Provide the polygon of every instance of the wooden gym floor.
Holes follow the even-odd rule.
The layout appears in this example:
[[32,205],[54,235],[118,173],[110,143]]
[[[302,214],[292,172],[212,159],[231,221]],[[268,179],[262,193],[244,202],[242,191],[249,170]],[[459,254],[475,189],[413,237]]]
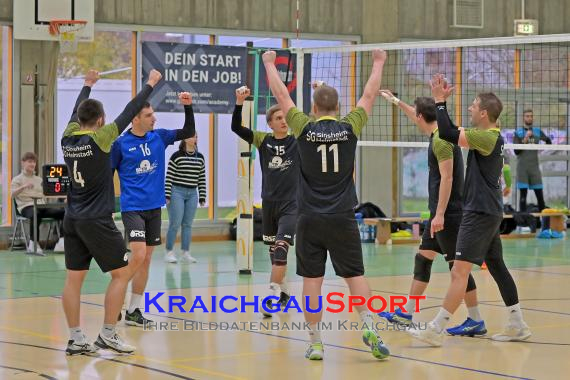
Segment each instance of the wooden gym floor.
[[[119,333],[138,348],[134,355],[126,356],[104,351],[92,356],[65,357],[68,332],[59,298],[64,281],[65,271],[63,253],[49,253],[47,257],[30,256],[20,252],[0,252],[0,379],[7,379],[176,379],[334,379],[383,377],[390,378],[509,378],[551,379],[565,377],[570,371],[570,248],[567,240],[503,240],[505,258],[517,283],[524,315],[533,332],[531,339],[524,343],[498,343],[485,338],[446,337],[442,348],[429,348],[400,331],[383,331],[382,337],[392,350],[392,358],[383,362],[375,360],[361,341],[360,333],[352,331],[324,331],[325,357],[324,362],[310,362],[303,357],[308,336],[302,331],[272,331],[251,329],[247,331],[147,331],[119,323]],[[218,295],[218,299],[225,295],[265,295],[270,269],[265,247],[257,242],[254,258],[254,275],[241,277],[235,273],[234,242],[193,243],[193,254],[200,261],[195,264],[167,264],[162,261],[163,249],[156,250],[147,290],[154,294],[158,291],[189,297]],[[376,295],[407,295],[416,246],[379,246],[363,244],[368,279]],[[103,294],[109,279],[92,263],[93,270],[86,279],[82,301],[82,324],[90,339],[96,338],[103,318]],[[476,270],[474,274],[478,287],[482,313],[490,335],[500,330],[506,319],[506,313],[496,286],[488,272]],[[154,311],[146,315],[156,321],[171,322],[183,330],[185,321],[262,322],[261,316],[252,312],[231,314],[195,312],[158,314]],[[437,258],[420,319],[426,322],[436,313],[449,282],[447,264]],[[328,267],[323,292],[348,292],[345,284],[334,276],[332,267]],[[295,260],[291,260],[288,277],[293,295],[301,294],[301,279],[295,275]],[[290,313],[277,315],[273,320],[287,323],[304,321],[302,314]],[[357,321],[357,316],[344,312],[340,314],[325,314],[325,321],[346,320]],[[462,323],[467,312],[462,305],[452,322]]]

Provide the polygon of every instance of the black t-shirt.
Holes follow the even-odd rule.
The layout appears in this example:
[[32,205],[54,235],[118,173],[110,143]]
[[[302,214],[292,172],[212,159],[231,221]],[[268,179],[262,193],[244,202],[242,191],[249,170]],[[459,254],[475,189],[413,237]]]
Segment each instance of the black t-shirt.
[[465,129],[465,134],[470,147],[467,163],[464,198],[464,210],[503,216],[503,199],[501,185],[501,178],[504,161],[503,155],[504,145],[504,141],[500,133],[500,130],[496,128],[485,130],[475,128]]
[[450,159],[453,159],[453,181],[449,201],[445,213],[446,215],[461,214],[462,210],[462,197],[464,186],[464,166],[461,148],[440,138],[437,128],[430,137],[428,155],[429,176],[428,181],[429,198],[428,202],[430,212],[432,216],[436,214],[439,200],[439,192],[441,180],[441,174],[439,168],[440,163]]

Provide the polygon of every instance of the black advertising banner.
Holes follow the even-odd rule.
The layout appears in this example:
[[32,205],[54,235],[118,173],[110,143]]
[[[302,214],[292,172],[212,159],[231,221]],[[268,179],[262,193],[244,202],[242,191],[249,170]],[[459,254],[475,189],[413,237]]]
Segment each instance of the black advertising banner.
[[192,93],[194,113],[232,113],[235,102],[235,89],[239,87],[245,83],[246,62],[246,49],[242,47],[236,47],[156,42],[143,42],[142,47],[143,62],[142,67],[143,84],[151,69],[158,69],[163,75],[163,79],[154,91],[151,97],[151,102],[156,112],[182,112],[183,108],[178,99],[178,92],[188,92]]
[[[158,42],[142,42],[142,75],[144,84],[151,69],[157,69],[163,74],[163,78],[153,92],[150,100],[156,112],[183,112],[183,108],[178,99],[178,93],[185,91],[192,94],[194,110],[197,113],[217,113],[232,114],[235,102],[235,90],[246,84],[246,77],[248,49],[244,47]],[[296,68],[296,56],[285,50],[281,50],[277,52],[276,66],[282,79],[286,84],[295,103],[298,82]],[[260,55],[259,60],[258,114],[264,114],[267,107],[276,103],[270,92],[264,66]],[[310,56],[306,56],[304,68],[304,107],[307,112],[310,106]],[[254,92],[254,84],[249,86]]]

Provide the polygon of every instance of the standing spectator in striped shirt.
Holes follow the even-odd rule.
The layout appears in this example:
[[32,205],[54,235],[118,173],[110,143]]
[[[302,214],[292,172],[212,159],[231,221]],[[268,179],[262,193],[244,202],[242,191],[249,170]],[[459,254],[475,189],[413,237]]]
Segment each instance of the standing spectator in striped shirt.
[[206,194],[206,187],[205,164],[204,156],[197,149],[197,134],[193,137],[181,141],[179,150],[171,156],[168,166],[165,184],[165,192],[169,217],[169,226],[167,234],[165,262],[176,263],[177,258],[173,251],[178,229],[182,226],[181,240],[182,256],[182,262],[194,262],[198,261],[190,254],[191,231],[192,225],[199,201],[201,206],[205,206]]

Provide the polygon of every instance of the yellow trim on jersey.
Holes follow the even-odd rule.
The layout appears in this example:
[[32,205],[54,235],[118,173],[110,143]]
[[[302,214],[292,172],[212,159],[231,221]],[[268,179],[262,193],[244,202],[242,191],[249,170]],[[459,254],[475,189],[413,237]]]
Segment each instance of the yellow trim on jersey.
[[339,120],[335,117],[329,116],[323,116],[316,120],[316,122],[318,122],[324,120],[331,120],[335,121]]
[[70,133],[73,135],[81,135],[94,134],[95,132],[96,131],[88,130],[79,130],[81,131],[77,131]]

